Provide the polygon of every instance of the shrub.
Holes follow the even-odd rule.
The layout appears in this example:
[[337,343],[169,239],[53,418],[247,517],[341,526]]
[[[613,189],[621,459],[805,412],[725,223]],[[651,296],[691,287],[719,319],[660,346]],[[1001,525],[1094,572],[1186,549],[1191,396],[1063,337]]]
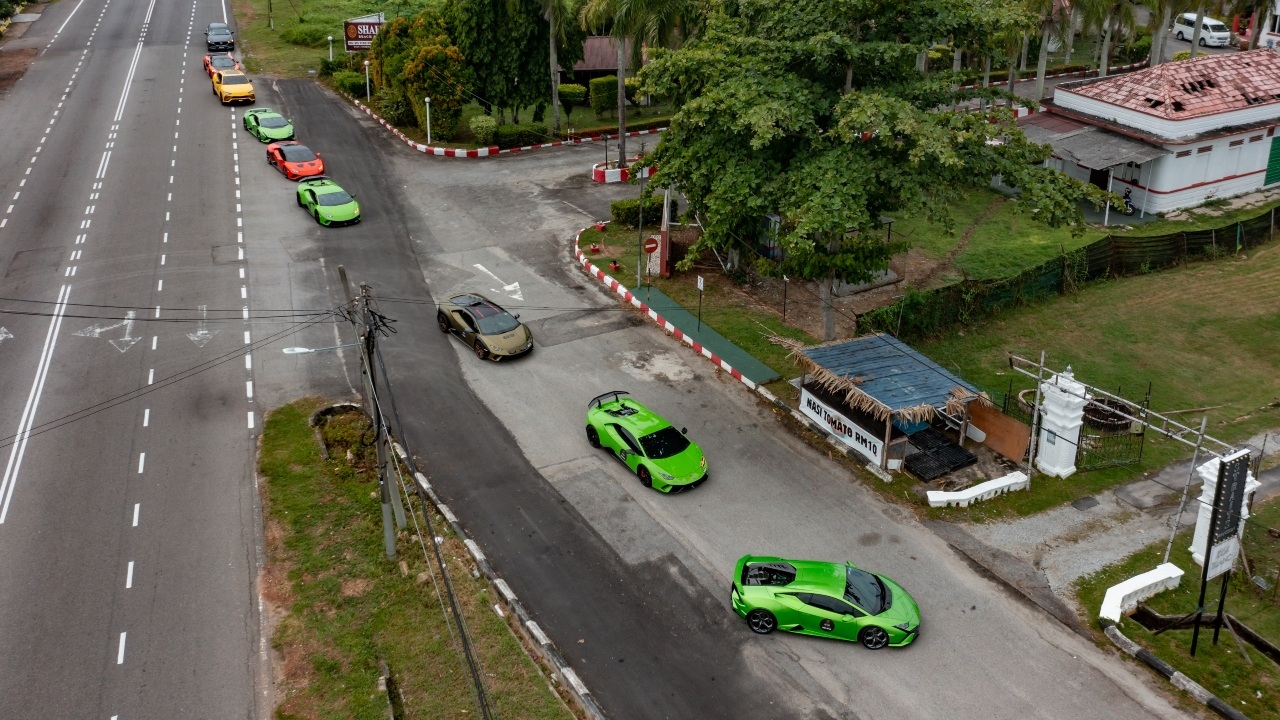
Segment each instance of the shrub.
[[1140,37],[1129,46],[1127,53],[1127,57],[1130,62],[1137,62],[1147,58],[1151,53],[1153,42],[1151,35],[1146,35]]
[[293,45],[316,48],[326,46],[329,33],[319,26],[312,24],[300,24],[289,28],[280,33],[281,39]]
[[1191,55],[1191,50],[1183,50],[1175,53],[1172,58],[1173,61],[1179,61],[1186,60],[1190,59]]
[[518,147],[541,144],[547,141],[547,131],[545,125],[533,123],[511,124],[498,126],[494,138],[494,143],[503,148]]
[[388,87],[379,88],[373,99],[373,104],[377,111],[385,120],[398,127],[404,127],[416,122],[413,111],[403,91]]
[[611,113],[616,111],[616,101],[617,79],[616,74],[590,80],[590,103],[598,118],[602,118]]
[[318,73],[319,77],[332,77],[334,73],[342,69],[344,64],[340,61],[331,61],[326,58],[321,58],[319,64],[319,69]]
[[341,91],[354,97],[363,97],[365,90],[365,78],[364,74],[350,70],[340,70],[333,74],[334,85]]
[[580,84],[567,83],[559,85],[559,99],[567,117],[571,115],[574,108],[582,106],[586,100],[587,88]]
[[[634,228],[638,227],[640,219],[640,198],[632,198],[613,202],[610,206],[611,215],[614,222]],[[645,226],[655,227],[660,223],[662,210],[662,197],[658,195],[652,195],[645,201],[643,219]],[[677,211],[675,199],[673,198],[671,211],[673,218]]]
[[488,146],[493,144],[498,127],[497,122],[491,115],[481,114],[471,118],[469,122],[469,127],[474,138],[477,143],[484,146]]
[[625,92],[625,96],[628,102],[634,105],[638,104],[637,95],[640,85],[639,79],[634,77],[624,79]]

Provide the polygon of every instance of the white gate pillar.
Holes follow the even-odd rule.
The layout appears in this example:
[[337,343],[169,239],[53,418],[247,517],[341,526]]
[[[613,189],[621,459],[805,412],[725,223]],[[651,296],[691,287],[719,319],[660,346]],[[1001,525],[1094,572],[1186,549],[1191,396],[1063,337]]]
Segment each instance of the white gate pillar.
[[[1193,560],[1202,567],[1205,560],[1205,550],[1213,508],[1219,471],[1220,460],[1216,456],[1198,467],[1197,472],[1202,481],[1202,490],[1199,500],[1197,518],[1191,551]],[[1240,516],[1240,529],[1249,515],[1250,499],[1260,484],[1250,470],[1246,478],[1244,493],[1241,505],[1237,510]]]
[[1061,478],[1068,477],[1076,471],[1075,461],[1084,415],[1084,408],[1090,398],[1083,384],[1075,380],[1069,365],[1066,370],[1041,383],[1040,434],[1038,440],[1036,463],[1038,469],[1045,474]]

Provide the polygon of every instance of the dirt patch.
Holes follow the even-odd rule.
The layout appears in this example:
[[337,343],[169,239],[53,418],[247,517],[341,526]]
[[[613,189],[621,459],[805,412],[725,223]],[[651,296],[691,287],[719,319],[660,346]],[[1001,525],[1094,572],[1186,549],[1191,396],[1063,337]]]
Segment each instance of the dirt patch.
[[[35,48],[23,48],[10,50],[0,50],[0,97],[4,96],[22,76],[38,54],[39,50]],[[10,36],[7,32],[6,36]]]
[[343,580],[341,584],[340,593],[342,597],[358,597],[363,595],[369,588],[371,584],[370,580],[366,578],[358,578],[360,579]]

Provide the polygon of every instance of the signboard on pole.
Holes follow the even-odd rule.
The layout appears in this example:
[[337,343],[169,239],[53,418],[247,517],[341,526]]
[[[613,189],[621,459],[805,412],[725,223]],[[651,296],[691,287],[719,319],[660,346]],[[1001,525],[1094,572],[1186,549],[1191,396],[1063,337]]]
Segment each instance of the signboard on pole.
[[1219,465],[1218,492],[1219,501],[1215,503],[1219,511],[1216,517],[1217,522],[1210,528],[1209,541],[1211,545],[1222,542],[1238,535],[1249,467],[1250,455],[1248,451],[1240,451],[1221,460]]
[[1240,550],[1239,536],[1233,536],[1226,540],[1213,546],[1210,552],[1205,580],[1211,580],[1230,571]]
[[808,388],[801,387],[800,409],[803,414],[828,428],[841,442],[878,466],[884,461],[884,446],[883,441],[851,419],[842,412],[810,392]]
[[344,32],[345,48],[347,52],[366,51],[370,49],[373,40],[385,20],[384,13],[377,13],[344,21]]

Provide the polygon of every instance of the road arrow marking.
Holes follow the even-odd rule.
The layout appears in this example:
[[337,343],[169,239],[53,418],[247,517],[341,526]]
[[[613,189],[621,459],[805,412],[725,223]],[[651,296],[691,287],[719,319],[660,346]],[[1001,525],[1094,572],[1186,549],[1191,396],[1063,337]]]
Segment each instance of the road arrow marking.
[[0,326],[0,344],[6,339],[12,338],[14,336],[4,327]]
[[500,292],[504,293],[517,300],[523,301],[524,299],[518,282],[513,283],[508,285],[482,265],[478,264],[473,265],[503,287],[502,290],[492,289],[490,290],[496,293]]
[[198,324],[198,328],[196,332],[192,333],[187,333],[187,337],[195,344],[199,347],[204,347],[218,331],[217,330],[211,331],[207,329],[207,305],[200,305],[199,307],[202,317]]
[[95,325],[73,333],[73,335],[97,338],[106,332],[123,327],[125,332],[123,337],[108,341],[122,353],[126,351],[142,338],[134,338],[132,334],[136,321],[136,312],[131,310],[126,313],[125,319],[110,325]]

